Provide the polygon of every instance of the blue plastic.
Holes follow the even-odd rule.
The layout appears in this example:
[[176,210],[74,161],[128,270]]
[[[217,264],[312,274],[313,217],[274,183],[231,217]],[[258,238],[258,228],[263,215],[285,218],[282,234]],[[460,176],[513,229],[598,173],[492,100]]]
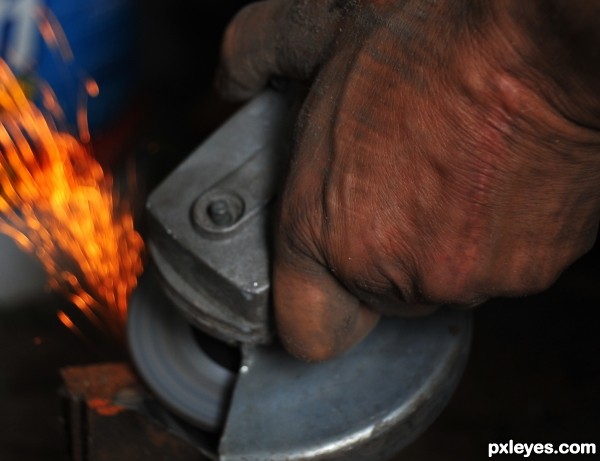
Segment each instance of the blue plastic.
[[[86,75],[91,77],[99,84],[100,92],[97,97],[88,99],[88,120],[91,129],[100,128],[116,116],[130,99],[136,76],[136,15],[135,0],[0,0],[0,54],[19,76],[33,72],[47,82],[54,90],[70,124],[76,125],[76,112]],[[36,23],[36,12],[47,7],[56,18],[68,39],[75,61],[65,62],[57,52],[49,47],[42,38]]]

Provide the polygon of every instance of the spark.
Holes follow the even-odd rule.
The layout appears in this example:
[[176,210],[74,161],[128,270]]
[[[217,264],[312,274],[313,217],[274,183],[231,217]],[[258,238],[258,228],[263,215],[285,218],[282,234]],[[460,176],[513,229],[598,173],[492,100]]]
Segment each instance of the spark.
[[[81,140],[88,137],[85,129],[81,139],[58,127],[57,117],[62,113],[51,90],[43,87],[42,95],[47,111],[42,111],[28,99],[22,87],[5,62],[0,59],[0,231],[13,238],[22,249],[34,253],[41,262],[49,276],[51,288],[61,292],[95,325],[112,333],[118,337],[122,337],[126,320],[128,299],[143,268],[142,261],[143,241],[135,229],[130,203],[114,192],[112,176],[94,159],[90,146]],[[70,317],[60,310],[58,319],[73,331],[76,327]],[[95,82],[88,81],[89,93],[98,92]]]

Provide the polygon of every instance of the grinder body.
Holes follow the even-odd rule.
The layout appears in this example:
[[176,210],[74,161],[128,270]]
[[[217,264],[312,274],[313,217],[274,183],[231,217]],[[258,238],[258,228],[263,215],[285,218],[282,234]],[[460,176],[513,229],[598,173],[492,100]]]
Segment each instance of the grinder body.
[[[142,377],[166,407],[195,426],[219,435],[219,446],[211,456],[221,461],[384,460],[409,443],[432,422],[447,402],[462,373],[470,345],[471,315],[464,311],[443,310],[425,319],[383,319],[367,339],[337,359],[318,364],[305,364],[286,354],[276,339],[270,310],[270,218],[279,180],[284,177],[293,118],[292,103],[287,96],[268,90],[245,106],[177,168],[152,194],[147,205],[150,222],[149,246],[153,267],[144,277],[131,302],[128,332],[132,357]],[[241,349],[241,364],[232,371],[221,365],[195,340],[194,329]]]

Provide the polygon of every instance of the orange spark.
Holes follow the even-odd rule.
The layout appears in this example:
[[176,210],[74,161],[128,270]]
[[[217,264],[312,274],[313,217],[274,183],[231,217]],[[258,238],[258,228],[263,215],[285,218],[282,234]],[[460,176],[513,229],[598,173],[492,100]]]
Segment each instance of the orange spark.
[[[93,323],[121,337],[124,331],[128,299],[142,270],[143,241],[135,230],[129,204],[114,193],[112,178],[92,156],[90,148],[70,133],[58,129],[54,114],[58,112],[55,101],[47,91],[43,98],[50,100],[50,113],[44,113],[30,101],[5,62],[0,59],[0,231],[13,238],[21,248],[34,253],[39,258],[50,277],[50,286],[65,293],[70,301]],[[68,327],[74,329],[72,320],[61,311],[58,318]]]
[[71,329],[75,328],[75,326],[73,322],[63,311],[58,311],[57,315],[59,319],[67,328]]

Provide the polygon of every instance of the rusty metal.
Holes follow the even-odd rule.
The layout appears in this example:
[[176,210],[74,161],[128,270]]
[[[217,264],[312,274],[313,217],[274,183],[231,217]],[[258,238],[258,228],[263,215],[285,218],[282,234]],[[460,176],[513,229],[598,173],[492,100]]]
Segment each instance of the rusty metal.
[[178,420],[164,410],[143,387],[128,365],[121,363],[104,364],[61,369],[64,386],[62,392],[65,428],[67,435],[70,456],[73,461],[156,461],[170,459],[181,461],[214,461],[215,440]]

